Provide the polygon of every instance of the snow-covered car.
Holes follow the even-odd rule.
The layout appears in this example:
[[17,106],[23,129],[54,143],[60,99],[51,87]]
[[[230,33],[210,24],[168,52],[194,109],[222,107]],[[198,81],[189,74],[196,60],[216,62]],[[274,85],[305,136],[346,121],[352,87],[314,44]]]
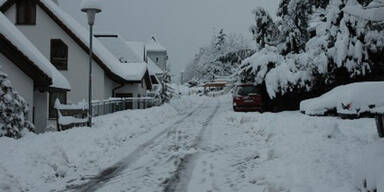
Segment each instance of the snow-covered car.
[[326,115],[332,113],[342,116],[351,117],[359,117],[365,114],[368,115],[384,112],[384,82],[361,82],[359,83],[354,83],[337,87],[319,97],[303,101],[300,104],[300,111],[308,115]]
[[262,112],[263,111],[264,105],[262,95],[260,90],[257,86],[249,84],[240,84],[235,87],[233,94],[233,107],[234,111],[258,111]]

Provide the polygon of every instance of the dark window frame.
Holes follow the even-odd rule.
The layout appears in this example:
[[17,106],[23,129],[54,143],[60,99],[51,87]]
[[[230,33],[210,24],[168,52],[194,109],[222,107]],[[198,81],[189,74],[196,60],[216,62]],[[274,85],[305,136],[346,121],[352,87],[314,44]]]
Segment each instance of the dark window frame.
[[[50,60],[53,65],[59,70],[68,70],[68,46],[65,42],[60,39],[51,39],[50,44]],[[58,56],[54,54],[60,54],[63,56]],[[61,49],[63,50],[58,50]]]
[[37,4],[36,0],[17,0],[16,3],[16,25],[36,25],[37,9]]
[[49,93],[49,101],[48,105],[49,109],[49,119],[57,119],[57,110],[55,108],[55,103],[56,99],[58,99],[60,100],[60,96],[56,97],[53,96],[57,96],[54,94],[63,94],[62,97],[64,94],[63,100],[60,101],[60,103],[63,104],[67,104],[67,93],[66,91],[58,90],[50,90]]

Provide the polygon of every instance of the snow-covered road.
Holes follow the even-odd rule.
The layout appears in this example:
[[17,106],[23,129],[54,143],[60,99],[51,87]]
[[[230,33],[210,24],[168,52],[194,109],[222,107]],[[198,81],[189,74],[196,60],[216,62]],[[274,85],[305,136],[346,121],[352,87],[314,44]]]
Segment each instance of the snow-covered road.
[[357,164],[364,147],[378,140],[373,119],[346,120],[330,117],[309,117],[297,112],[269,113],[234,113],[231,108],[231,96],[225,96],[217,98],[195,97],[181,97],[163,106],[145,110],[128,111],[97,118],[95,127],[74,129],[61,133],[49,133],[37,136],[31,135],[17,141],[0,137],[0,191],[77,191],[172,192],[274,192],[278,191],[317,192],[331,191],[344,192],[356,191],[360,181],[356,178]]

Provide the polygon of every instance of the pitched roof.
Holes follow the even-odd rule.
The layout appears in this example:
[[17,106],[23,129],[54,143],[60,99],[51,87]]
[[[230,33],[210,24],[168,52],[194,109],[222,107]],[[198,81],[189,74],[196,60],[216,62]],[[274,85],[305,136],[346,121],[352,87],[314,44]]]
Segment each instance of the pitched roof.
[[[144,43],[143,42],[127,41],[126,40],[126,44],[130,47],[130,49],[134,51],[138,57],[144,59],[145,48],[146,48]],[[147,63],[148,69],[150,75],[156,74],[160,74],[164,73],[162,69],[152,60],[148,57],[147,59]]]
[[[52,19],[58,25],[82,48],[85,52],[89,52],[89,31],[61,8],[52,0],[38,0],[38,6],[44,10]],[[102,43],[95,39],[93,45],[94,59],[99,66],[106,72],[107,76],[115,81],[122,83],[131,81],[131,75],[127,68],[116,59],[113,54],[102,45]],[[0,10],[5,11],[11,7],[15,2],[17,0],[0,0],[2,4],[0,4]]]
[[30,76],[36,81],[38,85],[43,86],[49,86],[55,88],[70,90],[71,89],[70,85],[65,77],[53,66],[33,44],[17,29],[15,25],[10,22],[6,16],[0,13],[0,37],[2,37],[1,52],[5,53],[9,53],[13,55],[10,59],[23,71]]
[[152,59],[148,58],[148,68],[149,72],[151,75],[154,74],[162,74],[164,73],[162,69],[156,64],[155,63]]
[[144,61],[145,53],[145,44],[143,42],[131,41],[126,41],[126,43],[135,54],[143,61]]
[[160,44],[155,37],[152,37],[150,41],[147,43],[146,43],[145,47],[147,51],[163,52],[165,52],[168,50]]
[[129,80],[134,81],[138,81],[142,80],[147,70],[147,64],[135,54],[135,52],[127,45],[125,40],[121,37],[117,35],[95,35],[100,42],[113,54],[115,58],[119,60],[122,64],[127,73],[126,75]]

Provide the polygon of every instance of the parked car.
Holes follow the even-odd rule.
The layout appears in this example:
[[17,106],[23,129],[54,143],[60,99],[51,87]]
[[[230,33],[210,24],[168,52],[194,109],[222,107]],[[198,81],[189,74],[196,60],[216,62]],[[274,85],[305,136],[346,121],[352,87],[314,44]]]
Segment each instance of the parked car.
[[256,111],[263,112],[265,105],[264,107],[263,97],[260,88],[254,85],[250,84],[239,84],[234,88],[233,97],[233,107],[234,111]]

